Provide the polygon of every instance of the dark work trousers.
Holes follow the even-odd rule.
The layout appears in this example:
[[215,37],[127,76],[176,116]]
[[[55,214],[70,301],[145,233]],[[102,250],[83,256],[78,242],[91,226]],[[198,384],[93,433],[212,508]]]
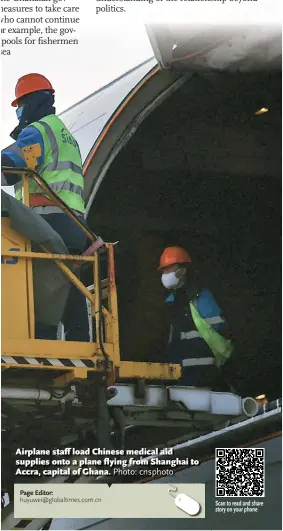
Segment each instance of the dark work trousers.
[[[88,316],[85,296],[72,284],[70,290],[65,309],[62,321],[65,333],[65,340],[70,341],[89,342],[89,329]],[[62,238],[70,254],[79,255],[83,253],[86,247],[87,241],[87,237],[83,232],[69,216],[61,213],[56,214],[41,215]],[[50,325],[40,323],[36,323],[35,328],[35,339],[51,339],[53,340],[57,338],[57,327]],[[85,224],[83,216],[79,219]]]

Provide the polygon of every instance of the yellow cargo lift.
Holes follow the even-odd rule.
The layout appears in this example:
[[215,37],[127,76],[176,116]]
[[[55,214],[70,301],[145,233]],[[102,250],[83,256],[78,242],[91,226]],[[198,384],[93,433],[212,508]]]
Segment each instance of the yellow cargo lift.
[[[29,239],[12,228],[9,217],[2,217],[2,350],[1,365],[5,375],[5,385],[20,388],[24,386],[36,387],[38,371],[42,371],[46,376],[50,391],[63,390],[78,382],[91,389],[92,396],[97,413],[97,434],[101,446],[109,445],[109,436],[107,406],[107,387],[120,380],[130,380],[136,382],[140,394],[145,380],[171,381],[180,378],[181,365],[124,361],[120,360],[117,296],[115,277],[114,244],[105,243],[84,226],[69,208],[58,198],[34,169],[13,169],[2,167],[2,172],[22,175],[24,205],[29,206],[29,179],[34,179],[41,187],[46,195],[69,215],[87,235],[91,242],[92,255],[78,256],[49,253],[46,248],[41,248],[42,252],[35,252]],[[95,323],[95,340],[87,343],[58,340],[54,341],[35,339],[35,321],[33,267],[36,260],[52,260],[63,273],[84,295],[91,305],[91,310]],[[75,275],[76,266],[86,263],[92,264],[93,284],[93,294]],[[100,272],[100,261],[102,257],[106,258],[108,269],[108,279],[102,279]],[[29,166],[34,166],[31,152],[24,154]],[[14,267],[8,267],[13,262]]]

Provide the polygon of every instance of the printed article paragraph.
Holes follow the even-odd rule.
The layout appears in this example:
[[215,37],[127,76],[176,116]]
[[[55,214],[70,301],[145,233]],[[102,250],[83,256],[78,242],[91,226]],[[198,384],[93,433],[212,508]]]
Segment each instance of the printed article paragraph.
[[[176,14],[176,8],[185,15],[185,11],[188,6],[197,7],[206,5],[212,7],[223,6],[223,9],[237,7],[237,5],[252,6],[265,0],[96,0],[79,2],[79,0],[0,0],[1,16],[1,56],[7,56],[12,55],[19,45],[40,46],[47,46],[58,45],[63,46],[76,45],[80,43],[79,29],[80,23],[87,20],[89,24],[99,15],[112,15],[125,13],[139,16],[141,12],[148,16],[154,13],[163,14],[173,9]],[[115,16],[116,22],[121,19],[118,15],[118,20]]]
[[78,26],[80,22],[80,8],[79,1],[76,6],[72,4],[67,0],[1,0],[1,55],[11,55],[12,49],[15,45],[79,45],[79,40],[76,35]]

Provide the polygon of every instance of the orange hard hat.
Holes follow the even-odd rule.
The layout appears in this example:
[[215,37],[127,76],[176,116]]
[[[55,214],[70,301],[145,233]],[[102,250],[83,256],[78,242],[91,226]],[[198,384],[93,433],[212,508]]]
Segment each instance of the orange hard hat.
[[17,107],[19,99],[28,94],[38,91],[45,90],[50,90],[53,94],[55,91],[47,78],[40,74],[35,73],[31,73],[23,76],[19,79],[16,85],[15,92],[16,99],[10,104],[14,107]]
[[173,265],[179,263],[191,263],[192,261],[189,255],[186,250],[180,247],[176,246],[174,247],[167,247],[162,254],[160,258],[160,264],[158,268],[158,270],[160,270],[168,266]]

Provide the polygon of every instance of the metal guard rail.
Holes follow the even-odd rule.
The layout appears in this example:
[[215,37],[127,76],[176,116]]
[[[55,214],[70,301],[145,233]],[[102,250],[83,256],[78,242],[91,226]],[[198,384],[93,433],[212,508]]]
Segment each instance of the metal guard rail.
[[[113,288],[116,296],[116,290],[114,270],[114,259],[113,244],[106,243],[81,222],[81,221],[75,214],[52,190],[44,180],[34,169],[28,168],[13,168],[2,166],[1,171],[4,173],[22,175],[23,195],[23,204],[29,207],[29,179],[35,180],[49,198],[70,217],[87,236],[92,243],[85,256],[81,256],[57,254],[51,254],[42,246],[44,253],[26,252],[17,252],[17,256],[29,259],[49,259],[54,260],[56,264],[63,273],[90,302],[92,305],[92,313],[95,317],[96,327],[96,334],[99,347],[105,359],[105,368],[109,366],[107,353],[105,351],[103,343],[103,313],[107,312],[108,317],[112,317],[110,312],[102,307],[102,294],[100,272],[100,257],[99,255],[108,251],[108,269],[110,273],[110,278],[108,283],[108,296],[109,307],[113,306]],[[84,285],[74,274],[64,262],[65,260],[72,261],[77,265],[87,262],[93,263],[94,294],[92,295]],[[5,252],[4,256],[15,256],[15,252]],[[117,304],[114,303],[113,311],[117,312]],[[117,316],[115,316],[117,323],[118,321]],[[103,282],[105,289],[105,279]],[[112,319],[110,319],[110,322],[112,326]],[[113,335],[113,331],[111,331],[111,336]],[[92,256],[88,256],[91,252]],[[109,287],[111,282],[111,290]]]

